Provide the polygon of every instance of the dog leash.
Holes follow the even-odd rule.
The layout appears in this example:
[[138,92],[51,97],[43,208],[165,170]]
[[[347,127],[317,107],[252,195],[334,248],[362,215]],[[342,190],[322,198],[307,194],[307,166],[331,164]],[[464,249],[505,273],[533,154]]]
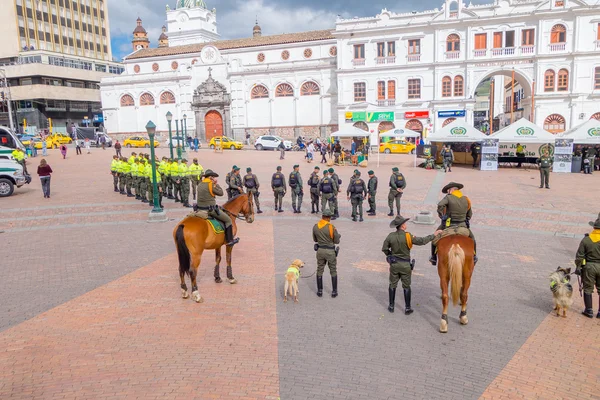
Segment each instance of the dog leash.
[[301,276],[301,278],[309,278],[315,275],[316,271],[316,269],[311,275],[305,276]]

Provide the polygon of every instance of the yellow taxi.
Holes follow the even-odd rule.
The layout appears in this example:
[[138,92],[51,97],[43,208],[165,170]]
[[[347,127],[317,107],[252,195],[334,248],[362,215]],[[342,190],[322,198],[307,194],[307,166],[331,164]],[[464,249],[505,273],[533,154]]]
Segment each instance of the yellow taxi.
[[54,144],[59,144],[57,145],[66,144],[71,144],[72,142],[72,138],[67,135],[59,133],[56,133],[49,136],[49,138],[51,138]]
[[244,146],[242,142],[236,141],[231,138],[223,136],[219,137],[214,137],[210,140],[209,145],[210,148],[213,149],[221,144],[221,138],[222,140],[222,148],[225,149],[237,150],[241,150]]
[[[142,147],[149,148],[150,146],[150,140],[147,138],[139,136],[133,136],[128,138],[123,141],[123,145],[128,148],[135,147]],[[158,147],[160,145],[159,144],[158,140],[154,140],[154,147]]]
[[[42,139],[38,137],[32,139],[34,143],[34,147],[39,150],[40,149],[42,149]],[[49,149],[53,148],[54,143],[50,137],[47,137],[46,140],[46,147]],[[55,146],[58,147],[58,146],[59,145]]]
[[411,153],[409,154],[414,154],[416,147],[414,144],[401,139],[396,140],[391,140],[385,143],[380,143],[380,148],[378,152],[388,154],[393,153],[406,154]]

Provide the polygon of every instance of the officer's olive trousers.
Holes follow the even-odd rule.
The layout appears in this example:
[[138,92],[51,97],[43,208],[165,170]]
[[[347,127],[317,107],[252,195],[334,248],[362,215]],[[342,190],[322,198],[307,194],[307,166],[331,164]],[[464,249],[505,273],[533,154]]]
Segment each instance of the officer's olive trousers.
[[196,198],[197,191],[197,187],[200,181],[200,179],[195,177],[191,177],[190,180],[192,191],[194,201]]
[[146,199],[147,193],[147,178],[145,177],[138,177],[139,181],[140,194],[142,198],[143,199],[141,200]]
[[376,210],[376,192],[372,193],[368,199],[368,203],[371,211],[372,210],[374,213]]
[[319,248],[316,255],[317,261],[317,276],[322,276],[326,265],[329,267],[330,275],[333,277],[337,276],[337,261],[334,249],[323,249]]
[[274,204],[275,208],[281,209],[282,205],[283,199],[285,192],[283,188],[274,188]]
[[113,183],[115,188],[117,188],[119,184],[119,174],[117,172],[113,172]]
[[406,262],[398,262],[390,265],[389,276],[389,286],[393,289],[397,287],[400,280],[404,289],[410,288],[411,284],[411,277],[412,273],[410,263]]
[[292,203],[292,207],[295,209],[300,209],[303,197],[301,193],[301,189],[292,189],[291,191]]
[[[357,215],[361,218],[363,217],[363,196],[361,195],[352,195],[351,199],[352,211],[352,217],[356,217]],[[357,208],[358,210],[358,215],[357,213]]]
[[311,205],[314,209],[316,205],[316,208],[318,211],[319,207],[319,194],[318,189],[313,189],[312,187],[310,192],[311,196]]
[[548,167],[541,167],[540,170],[540,187],[549,187],[549,182],[550,168]]
[[593,294],[594,286],[595,286],[598,293],[600,294],[600,263],[588,263],[583,267],[582,274],[582,278],[583,290],[585,294]]
[[321,199],[321,211],[325,211],[326,207],[327,206],[330,211],[333,212],[334,210],[334,197],[332,193],[323,193]]
[[401,205],[401,201],[402,193],[400,193],[394,190],[390,190],[390,192],[388,196],[388,205],[390,210],[390,214],[394,212],[394,204],[395,202],[397,213],[397,215],[400,215]]
[[254,201],[256,206],[257,211],[258,210],[260,209],[259,194],[258,190],[255,188],[247,188],[247,193],[252,196],[254,197]]
[[225,225],[225,229],[226,229],[230,226],[232,226],[232,222],[230,217],[229,216],[225,211],[221,210],[217,211],[215,210],[211,210],[209,211],[208,212],[208,216],[215,219],[220,221]]
[[338,193],[334,193],[332,198],[331,200],[333,204],[333,208],[332,210],[336,216],[339,215],[339,211],[338,198]]
[[190,187],[189,178],[187,177],[182,177],[181,180],[180,188],[181,198],[180,198],[183,204],[189,204],[189,199]]

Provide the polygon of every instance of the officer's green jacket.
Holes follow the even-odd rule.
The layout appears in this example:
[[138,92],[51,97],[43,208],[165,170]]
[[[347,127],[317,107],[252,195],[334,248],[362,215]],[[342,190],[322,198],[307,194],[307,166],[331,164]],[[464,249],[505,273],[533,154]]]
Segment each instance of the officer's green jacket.
[[317,173],[313,172],[310,176],[308,182],[307,182],[310,187],[311,187],[311,191],[313,191],[316,193],[318,193],[318,188],[320,181],[319,177]]
[[406,181],[402,173],[398,172],[394,172],[391,176],[389,185],[391,189],[395,190],[399,188],[403,190],[406,186]]
[[330,175],[330,177],[335,184],[335,188],[334,193],[335,194],[339,191],[341,183],[340,182],[339,176],[334,172],[334,173]]
[[417,237],[401,229],[389,234],[384,241],[382,248],[382,252],[388,256],[394,256],[406,260],[410,260],[410,252],[413,245],[425,245],[433,240],[435,236],[433,234],[423,237]]
[[229,178],[228,185],[229,183],[229,188],[240,191],[240,192],[243,191],[242,184],[242,179],[240,175],[235,173],[232,173]]
[[335,227],[329,222],[324,220],[320,220],[313,228],[313,241],[317,243],[320,246],[325,246],[332,247],[336,244],[339,244],[341,236],[337,231]]
[[190,177],[194,178],[196,180],[200,180],[201,177],[204,171],[202,166],[198,164],[193,163],[189,166],[188,171],[188,173]]
[[552,167],[554,161],[553,157],[547,156],[542,156],[537,160],[537,164],[539,164],[541,168],[548,168]]
[[277,187],[277,188],[281,189],[285,190],[286,184],[285,175],[279,171],[272,175],[271,185],[274,190],[276,188],[274,185],[274,180],[278,178],[278,177],[281,178],[281,182],[282,182],[281,186]]
[[368,194],[372,194],[370,195],[376,194],[377,191],[378,181],[377,177],[373,176],[375,177],[369,179],[368,184]]
[[223,190],[218,184],[214,184],[209,178],[205,178],[198,184],[197,193],[197,203],[198,207],[208,207],[217,205],[216,201],[215,196],[223,196]]
[[437,211],[440,218],[444,215],[450,218],[450,224],[454,225],[455,224],[463,223],[472,217],[472,210],[470,200],[459,191],[461,190],[456,190],[445,196],[438,204]]
[[587,236],[585,236],[581,241],[577,253],[576,252],[575,264],[579,267],[583,265],[583,260],[586,260],[586,265],[591,264],[600,264],[600,229],[595,229]]
[[298,189],[302,189],[303,183],[301,175],[299,171],[294,171],[290,173],[290,178],[288,182],[288,184],[290,184],[291,189],[292,187],[290,182],[291,180],[292,175],[295,175],[296,179],[296,184],[293,188]]
[[360,194],[361,195],[366,196],[367,192],[367,190],[365,182],[360,178],[356,178],[356,177],[351,180],[347,189],[347,194],[348,196],[352,195],[356,195]]
[[[246,187],[250,189],[256,189],[258,190],[260,186],[258,179],[256,175],[251,173],[247,173],[243,178],[243,183],[244,187]],[[254,183],[254,187],[250,188],[248,186],[253,179]]]

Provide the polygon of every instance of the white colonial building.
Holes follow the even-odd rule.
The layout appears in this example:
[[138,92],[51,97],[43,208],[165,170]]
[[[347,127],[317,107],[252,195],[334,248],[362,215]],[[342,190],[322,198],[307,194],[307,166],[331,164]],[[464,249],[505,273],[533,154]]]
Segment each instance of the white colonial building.
[[[102,99],[106,125],[110,133],[141,132],[150,118],[162,132],[166,130],[165,113],[170,110],[179,121],[186,114],[187,128],[203,139],[222,132],[239,137],[248,131],[255,136],[269,132],[285,136],[325,136],[332,130],[350,123],[372,132],[372,144],[378,132],[394,128],[406,127],[420,131],[438,129],[457,117],[474,124],[482,91],[478,87],[494,78],[496,90],[493,95],[502,102],[513,76],[518,93],[518,114],[553,132],[566,130],[592,117],[600,118],[600,7],[589,0],[498,0],[486,5],[466,5],[460,0],[446,0],[439,10],[398,14],[384,9],[375,17],[336,20],[335,29],[263,37],[257,24],[251,38],[232,40],[216,40],[215,11],[208,11],[202,1],[179,0],[176,9],[167,11],[169,46],[152,49],[141,48],[125,58],[125,74],[102,80]],[[492,118],[511,109],[507,107],[494,107]],[[177,37],[182,45],[174,46],[171,37]]]

